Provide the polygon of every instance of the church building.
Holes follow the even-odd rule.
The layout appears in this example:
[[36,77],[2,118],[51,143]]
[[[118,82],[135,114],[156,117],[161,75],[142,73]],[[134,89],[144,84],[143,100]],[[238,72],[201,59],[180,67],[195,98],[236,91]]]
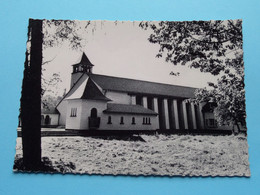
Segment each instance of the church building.
[[117,77],[95,74],[93,72],[93,65],[84,52],[79,63],[72,65],[73,69],[71,76],[71,83],[69,92],[63,98],[56,107],[58,118],[57,125],[64,126],[66,130],[137,130],[135,131],[144,130],[148,131],[153,130],[168,130],[172,131],[191,130],[198,130],[212,128],[218,129],[212,113],[207,113],[203,107],[205,105],[197,105],[185,101],[190,98],[194,98],[194,93],[196,88],[173,85]]

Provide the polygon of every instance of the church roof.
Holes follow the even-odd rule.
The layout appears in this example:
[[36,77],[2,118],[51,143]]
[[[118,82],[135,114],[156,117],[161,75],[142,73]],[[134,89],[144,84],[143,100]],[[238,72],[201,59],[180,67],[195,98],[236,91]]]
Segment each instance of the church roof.
[[[113,91],[124,92],[132,94],[140,94],[166,97],[181,98],[185,99],[186,98],[194,98],[194,93],[196,88],[181,86],[166,84],[152,82],[125,78],[115,77],[103,75],[82,73],[82,74],[73,87],[69,91],[56,107],[58,106],[63,99],[78,99],[83,97],[83,93],[87,94],[87,92],[85,91],[88,78],[90,78],[102,94],[101,90],[109,90]],[[91,98],[99,98],[107,101],[111,100],[105,97],[106,96],[100,97],[102,96],[99,92],[98,95]],[[91,97],[86,97],[89,98]]]
[[89,74],[90,78],[98,84],[102,89],[107,90],[123,92],[138,94],[154,95],[161,96],[173,97],[182,98],[194,98],[194,93],[196,89],[196,88],[180,86],[167,84],[158,83],[139,80],[130,79],[117,77],[108,76],[95,74]]
[[84,52],[83,52],[81,60],[79,63],[73,65],[71,66],[80,65],[78,64],[85,66],[94,66],[90,61]]
[[89,78],[86,85],[85,89],[81,98],[84,99],[98,100],[111,101],[111,100],[104,95],[100,90],[98,86],[93,82],[91,78]]
[[131,114],[150,115],[157,115],[159,114],[153,111],[154,110],[147,109],[142,106],[138,105],[118,104],[112,103],[108,103],[107,105],[107,109],[102,112],[106,113],[110,113]]
[[99,87],[93,82],[91,78],[88,78],[74,87],[77,88],[70,93],[68,93],[69,95],[65,98],[68,99],[82,99],[95,100],[112,101],[109,99],[101,92]]

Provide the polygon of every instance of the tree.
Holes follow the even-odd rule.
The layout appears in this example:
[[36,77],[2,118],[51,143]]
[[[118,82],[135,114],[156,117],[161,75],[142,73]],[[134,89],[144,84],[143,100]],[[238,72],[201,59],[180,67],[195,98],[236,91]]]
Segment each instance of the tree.
[[[77,32],[77,21],[61,20],[38,20],[30,19],[28,27],[28,36],[26,56],[24,66],[24,76],[22,88],[21,105],[22,136],[23,156],[23,165],[25,170],[38,170],[41,165],[41,96],[45,89],[42,90],[41,79],[43,59],[43,47],[52,47],[66,41],[70,43],[71,48],[76,49],[81,47],[80,43],[81,39]],[[87,21],[85,27],[82,29],[84,30],[88,27],[89,21]],[[54,81],[57,80],[57,75],[54,75]],[[47,31],[46,28],[50,28]],[[50,85],[53,81],[50,81]]]
[[49,110],[49,108],[55,106],[50,103],[50,98],[51,96],[53,101],[53,99],[57,99],[60,97],[57,97],[57,92],[56,94],[54,88],[58,86],[58,82],[59,83],[62,81],[59,74],[57,73],[53,73],[50,79],[42,78],[42,86],[41,97],[42,107],[45,109]]
[[[219,77],[216,83],[209,83],[209,88],[199,89],[195,92],[195,102],[215,102],[217,106],[214,112],[219,125],[228,124],[236,124],[239,128],[238,123],[240,122],[244,123],[246,115],[245,110],[244,72],[243,54],[242,47],[243,43],[242,38],[242,20],[233,20],[221,21],[217,21],[198,21],[176,22],[171,22],[165,21],[157,23],[151,22],[141,22],[140,27],[146,30],[151,28],[152,32],[148,40],[152,43],[159,44],[160,48],[156,57],[164,57],[167,62],[170,62],[176,65],[180,64],[189,66],[191,68],[196,68],[203,72],[207,72]],[[175,75],[173,72],[171,75]]]
[[24,76],[22,88],[21,105],[22,134],[23,160],[24,168],[27,170],[37,170],[41,163],[41,105],[41,76],[42,54],[42,45],[43,41],[42,26],[42,20],[34,20],[30,19],[28,29],[28,46],[30,42],[30,50],[28,47],[26,53],[26,57],[24,67]]

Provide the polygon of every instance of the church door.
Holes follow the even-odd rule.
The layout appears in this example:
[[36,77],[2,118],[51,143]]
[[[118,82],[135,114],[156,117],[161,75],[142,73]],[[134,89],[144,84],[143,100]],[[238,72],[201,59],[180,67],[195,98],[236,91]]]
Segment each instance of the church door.
[[97,109],[96,108],[92,108],[91,111],[91,118],[97,118]]
[[100,124],[100,117],[97,116],[97,110],[96,108],[92,108],[91,111],[89,119],[89,129],[95,129],[99,128]]

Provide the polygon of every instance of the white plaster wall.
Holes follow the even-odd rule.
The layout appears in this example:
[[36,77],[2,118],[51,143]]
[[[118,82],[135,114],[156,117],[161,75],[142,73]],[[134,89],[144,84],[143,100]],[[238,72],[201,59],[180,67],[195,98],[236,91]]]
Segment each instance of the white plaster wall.
[[105,95],[106,95],[107,98],[111,99],[113,103],[124,104],[131,104],[131,96],[126,93],[121,92],[107,91]]
[[89,126],[88,121],[88,117],[90,117],[92,107],[97,109],[97,113],[98,117],[101,117],[101,122],[99,130],[100,129],[101,129],[102,122],[103,112],[107,107],[107,102],[103,101],[91,100],[82,100],[82,104],[81,102],[82,108],[82,113],[80,121],[80,129],[88,129]]
[[50,121],[50,125],[58,125],[59,123],[58,122],[59,118],[59,114],[42,114],[40,114],[44,116],[44,121],[47,115],[49,115],[49,116],[51,120]]
[[68,104],[66,100],[62,100],[62,102],[57,106],[57,110],[58,110],[60,114],[59,120],[58,124],[59,122],[59,125],[64,125],[65,127],[66,122],[67,108]]
[[[82,100],[82,110],[81,125],[81,129],[88,129],[88,118],[90,114],[92,108],[96,108],[98,113],[97,113],[99,118],[100,116],[100,125],[99,129],[102,130],[154,130],[156,129],[156,125],[158,121],[156,116],[143,116],[139,115],[121,114],[106,114],[102,112],[107,109],[107,102],[102,101],[88,100]],[[150,117],[151,125],[143,125],[143,117]],[[112,124],[107,124],[108,120],[108,116],[111,116],[112,120]],[[120,119],[122,115],[124,118],[124,125],[120,124]],[[133,115],[135,118],[135,125],[132,125],[132,119]],[[130,102],[130,97],[129,100]]]
[[[67,102],[67,106],[66,123],[65,128],[68,129],[73,129],[77,130],[81,129],[80,127],[82,111],[82,100],[80,99],[75,99],[71,100],[66,100]],[[71,117],[71,108],[77,108],[77,112],[76,117]]]
[[[102,126],[100,126],[100,129],[105,130],[156,130],[157,125],[157,121],[158,121],[156,116],[148,116],[125,114],[103,114],[101,121]],[[151,124],[143,124],[143,117],[147,117],[151,119],[150,120]],[[111,120],[112,124],[107,124],[108,120],[108,116],[111,116]],[[124,118],[124,124],[120,124],[121,118],[122,115]],[[135,117],[135,123],[133,126],[132,121],[132,117]]]
[[[88,100],[67,100],[68,102],[68,107],[67,118],[66,129],[86,130],[90,129],[88,127],[88,117],[90,116],[92,108],[96,108],[98,117],[100,117],[100,125],[99,130],[155,130],[157,126],[158,120],[157,121],[157,116],[147,116],[124,114],[106,114],[102,112],[107,108],[107,102],[102,101]],[[77,108],[77,117],[70,117],[70,112],[71,108]],[[143,124],[143,117],[150,117],[150,121],[151,123],[150,125],[146,124]],[[107,124],[108,120],[108,116],[111,116],[112,120],[112,124]],[[120,121],[122,115],[124,118],[124,124],[120,124]],[[133,115],[135,118],[135,125],[132,125],[132,119]]]
[[49,115],[51,119],[51,125],[58,125],[59,115],[57,114],[51,114]]
[[[155,129],[159,129],[159,116],[158,115],[156,116],[152,116],[155,118],[151,119],[153,118],[150,119],[153,120],[153,128]],[[151,122],[152,124],[152,121]]]

